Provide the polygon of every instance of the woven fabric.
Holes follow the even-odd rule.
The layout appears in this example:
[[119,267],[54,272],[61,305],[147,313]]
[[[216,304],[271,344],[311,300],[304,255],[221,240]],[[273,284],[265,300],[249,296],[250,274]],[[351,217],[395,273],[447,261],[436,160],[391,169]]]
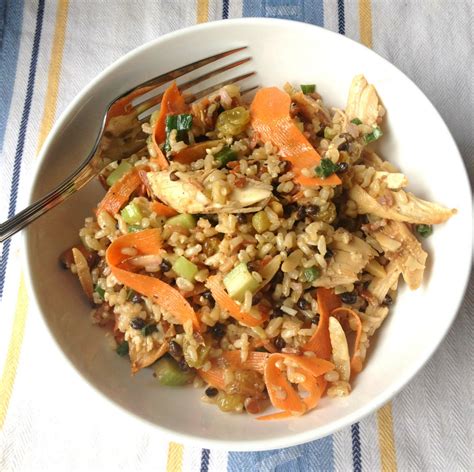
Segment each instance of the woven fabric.
[[[240,453],[209,450],[166,442],[141,424],[114,415],[108,402],[93,393],[62,358],[30,304],[22,273],[21,240],[18,236],[0,246],[0,314],[4,322],[0,331],[0,471],[99,471],[103,470],[150,471],[279,471],[473,471],[473,325],[474,286],[472,279],[462,308],[448,336],[428,364],[406,388],[381,410],[331,436],[304,445],[270,452]],[[346,35],[371,47],[411,77],[437,107],[457,141],[470,176],[474,176],[473,2],[465,0],[137,0],[0,0],[0,218],[1,222],[26,205],[31,169],[41,146],[55,120],[77,93],[101,70],[128,51],[159,35],[200,22],[247,16],[288,18],[316,24]]]

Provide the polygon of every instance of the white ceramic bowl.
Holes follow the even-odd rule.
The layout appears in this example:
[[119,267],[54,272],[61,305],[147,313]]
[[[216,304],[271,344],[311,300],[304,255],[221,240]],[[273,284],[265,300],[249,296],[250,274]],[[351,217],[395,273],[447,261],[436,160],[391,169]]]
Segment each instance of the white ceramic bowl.
[[[324,399],[316,410],[298,419],[276,422],[258,422],[252,416],[223,414],[216,407],[200,403],[201,392],[191,388],[173,389],[158,386],[148,369],[131,378],[128,364],[106,346],[103,331],[91,325],[87,315],[90,309],[75,279],[58,267],[58,254],[77,240],[78,230],[102,194],[99,185],[92,184],[30,227],[25,234],[29,276],[33,294],[53,337],[77,371],[102,394],[131,414],[156,426],[158,430],[179,441],[232,450],[262,450],[289,446],[320,438],[356,421],[384,404],[406,384],[427,361],[448,331],[462,300],[470,266],[471,230],[471,194],[465,170],[454,141],[438,113],[419,89],[400,71],[370,50],[342,36],[311,25],[287,21],[263,19],[246,19],[211,23],[197,26],[163,36],[131,52],[108,68],[81,92],[59,119],[42,150],[32,195],[33,200],[50,189],[77,166],[90,149],[106,104],[121,92],[153,76],[229,48],[248,45],[260,84],[281,86],[287,81],[295,83],[315,83],[328,105],[343,107],[352,76],[361,72],[375,85],[388,111],[380,150],[383,156],[399,166],[410,179],[410,188],[419,195],[459,209],[459,213],[446,224],[438,227],[426,245],[430,254],[428,270],[422,287],[412,294],[402,286],[398,300],[371,347],[365,368],[356,380],[351,395],[342,399]],[[446,178],[446,162],[449,162],[449,178]],[[57,287],[61,287],[61,296],[57,296]]]

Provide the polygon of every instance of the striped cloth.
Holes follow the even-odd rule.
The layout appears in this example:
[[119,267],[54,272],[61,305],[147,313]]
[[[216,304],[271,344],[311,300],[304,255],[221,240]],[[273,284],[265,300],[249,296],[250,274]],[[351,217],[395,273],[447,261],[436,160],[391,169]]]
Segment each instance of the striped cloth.
[[[114,414],[116,410],[84,384],[60,356],[30,304],[21,269],[21,239],[17,236],[0,248],[0,314],[4,323],[0,332],[0,470],[91,471],[97,470],[158,471],[351,471],[473,471],[473,324],[468,315],[473,313],[474,287],[472,280],[463,307],[445,342],[421,373],[393,401],[374,414],[333,435],[305,445],[269,452],[242,453],[215,451],[165,442],[142,424]],[[25,0],[0,0],[0,221],[25,206],[32,164],[56,117],[99,71],[129,50],[164,33],[200,22],[245,16],[281,17],[313,23],[346,35],[373,48],[411,77],[436,105],[452,131],[470,172],[474,176],[473,103],[473,3],[469,0],[171,0]]]

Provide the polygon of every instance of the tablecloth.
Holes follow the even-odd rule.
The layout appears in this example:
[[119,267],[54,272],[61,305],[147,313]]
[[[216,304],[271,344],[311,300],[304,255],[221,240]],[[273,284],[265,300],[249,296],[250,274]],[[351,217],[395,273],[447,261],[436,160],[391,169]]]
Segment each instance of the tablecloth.
[[[17,236],[0,248],[0,317],[0,470],[5,471],[227,471],[422,471],[473,471],[473,313],[474,287],[472,280],[459,314],[445,341],[424,369],[393,401],[365,419],[328,437],[300,446],[276,451],[248,453],[216,451],[170,443],[139,423],[114,415],[108,402],[92,394],[58,352],[39,320],[40,314],[31,309],[21,267],[21,238]],[[25,206],[31,168],[50,127],[75,95],[102,69],[128,51],[160,35],[199,22],[238,17],[259,16],[286,18],[317,24],[366,44],[405,72],[427,94],[446,121],[457,142],[471,177],[474,173],[473,84],[473,3],[469,0],[147,0],[0,0],[0,221]]]

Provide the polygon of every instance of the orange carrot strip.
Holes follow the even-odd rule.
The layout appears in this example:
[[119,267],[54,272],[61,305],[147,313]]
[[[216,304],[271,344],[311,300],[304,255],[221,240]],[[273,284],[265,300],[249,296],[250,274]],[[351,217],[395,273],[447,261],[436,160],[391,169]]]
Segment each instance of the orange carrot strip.
[[282,359],[286,360],[290,360],[298,366],[302,370],[310,374],[315,377],[318,377],[334,369],[334,364],[324,359],[316,357],[312,357],[304,356],[293,354],[288,354],[278,353],[277,355],[281,356]]
[[172,208],[160,202],[156,201],[155,201],[151,203],[151,208],[157,215],[169,217],[174,216],[178,214],[178,212]]
[[[300,384],[304,391],[305,390],[310,395],[302,400],[306,405],[308,411],[314,409],[323,395],[325,391],[327,383],[322,376],[318,377],[310,377],[308,376],[305,381]],[[257,417],[257,420],[264,421],[285,419],[297,416],[288,411],[279,412]]]
[[340,307],[332,311],[330,315],[339,319],[345,317],[351,316],[356,322],[357,326],[356,332],[356,336],[354,342],[353,351],[350,364],[351,368],[351,373],[355,374],[359,373],[362,369],[362,361],[360,357],[360,342],[362,330],[362,324],[360,318],[357,313],[350,309],[345,307]]
[[194,144],[187,147],[182,150],[174,155],[173,155],[172,159],[182,164],[189,164],[202,158],[206,157],[206,149],[208,149],[216,146],[222,141],[216,140],[211,141],[206,141]]
[[320,317],[317,329],[308,342],[303,346],[303,350],[315,352],[316,356],[323,359],[329,359],[331,355],[331,346],[329,334],[329,317],[331,312],[335,309],[341,306],[341,302],[338,296],[335,295],[333,290],[320,287],[316,291]]
[[317,152],[297,127],[291,118],[289,112],[291,101],[289,95],[275,87],[268,87],[258,91],[251,105],[251,126],[259,134],[262,141],[269,141],[279,148],[279,154],[293,165],[292,169],[296,176],[295,181],[301,185],[312,186],[338,185],[342,183],[338,175],[334,174],[325,179],[317,177],[305,177],[301,172],[303,168],[312,169],[320,164],[321,158]]
[[269,357],[264,370],[264,380],[272,405],[276,408],[291,412],[302,414],[305,412],[306,408],[305,404],[293,388],[282,371],[277,367],[277,363],[283,356],[277,353]]
[[164,142],[166,138],[165,124],[166,118],[169,114],[180,114],[186,112],[188,108],[175,82],[173,82],[168,88],[163,95],[159,114],[156,121],[153,132],[153,138],[156,144],[160,144]]
[[204,371],[201,369],[198,370],[198,373],[203,380],[208,384],[220,390],[225,390],[224,369],[218,367],[214,365],[206,371]]
[[242,311],[240,307],[224,290],[220,277],[215,275],[208,278],[206,285],[211,291],[213,297],[221,309],[228,311],[233,318],[246,325],[252,327],[260,325],[266,320],[266,316],[260,312],[261,317],[260,321],[250,314]]
[[124,235],[116,239],[108,248],[106,252],[106,260],[112,272],[119,282],[128,287],[145,296],[152,298],[156,303],[175,316],[180,323],[183,324],[190,319],[195,330],[200,331],[199,321],[196,314],[189,303],[177,290],[166,283],[156,278],[131,272],[132,266],[126,262],[128,257],[121,252],[125,248],[133,248],[137,250],[140,255],[157,254],[161,247],[160,231],[156,229],[150,229]]
[[265,364],[268,359],[270,355],[269,353],[254,351],[249,352],[248,356],[246,361],[242,362],[240,355],[240,351],[237,350],[233,351],[228,351],[224,352],[222,356],[229,366],[235,369],[254,370],[258,372],[263,373]]
[[141,182],[138,168],[134,168],[129,172],[127,173],[120,179],[111,186],[102,200],[99,204],[96,213],[97,214],[103,211],[106,211],[112,215],[115,215],[129,199],[131,194],[140,186]]

